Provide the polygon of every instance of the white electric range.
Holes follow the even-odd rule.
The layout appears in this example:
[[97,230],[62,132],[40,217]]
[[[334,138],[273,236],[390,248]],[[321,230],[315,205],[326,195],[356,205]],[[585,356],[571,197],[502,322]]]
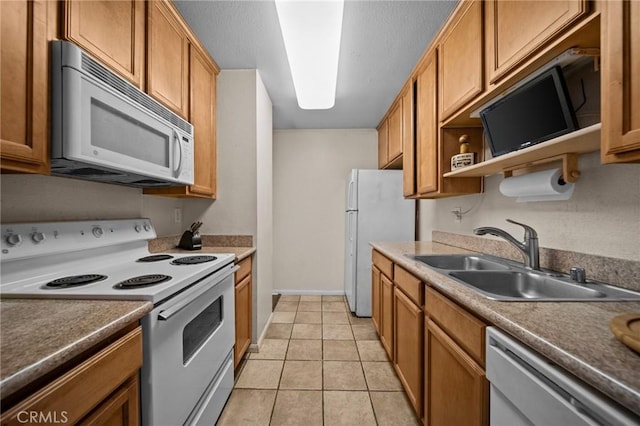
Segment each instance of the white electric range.
[[149,219],[126,220],[8,224],[1,225],[0,298],[43,298],[145,300],[154,304],[154,309],[141,320],[143,331],[143,365],[141,375],[142,423],[146,425],[163,424],[214,424],[233,387],[234,301],[234,253],[202,254],[149,253],[148,241],[157,237]]

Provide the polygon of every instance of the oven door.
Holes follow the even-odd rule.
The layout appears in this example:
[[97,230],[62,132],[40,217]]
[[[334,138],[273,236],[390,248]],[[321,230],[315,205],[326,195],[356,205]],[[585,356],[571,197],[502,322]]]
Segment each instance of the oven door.
[[234,316],[234,288],[233,273],[237,267],[233,265],[229,265],[219,271],[203,279],[182,293],[154,308],[143,320],[144,362],[141,375],[142,425],[182,425],[210,385],[233,347],[235,339]]

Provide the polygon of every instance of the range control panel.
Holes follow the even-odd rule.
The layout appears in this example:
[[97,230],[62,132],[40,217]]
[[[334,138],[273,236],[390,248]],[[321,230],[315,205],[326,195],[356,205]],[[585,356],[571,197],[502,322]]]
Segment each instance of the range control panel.
[[27,223],[11,224],[2,224],[0,233],[1,239],[1,257],[2,261],[39,256],[43,255],[90,249],[137,241],[150,240],[156,238],[156,233],[149,219],[126,219],[118,220],[68,222]]

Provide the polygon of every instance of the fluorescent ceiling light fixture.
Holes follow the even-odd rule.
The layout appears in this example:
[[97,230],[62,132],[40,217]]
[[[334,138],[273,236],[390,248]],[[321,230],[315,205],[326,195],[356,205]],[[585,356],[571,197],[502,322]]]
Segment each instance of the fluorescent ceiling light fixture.
[[335,99],[339,56],[344,4],[344,0],[275,0],[276,7],[295,90],[299,106],[303,109],[330,109],[335,105]]

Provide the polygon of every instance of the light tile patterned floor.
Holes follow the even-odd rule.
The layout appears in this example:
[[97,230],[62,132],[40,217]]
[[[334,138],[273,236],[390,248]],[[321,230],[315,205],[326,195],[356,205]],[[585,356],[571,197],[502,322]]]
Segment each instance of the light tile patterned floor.
[[392,366],[378,339],[370,319],[355,317],[349,312],[343,296],[298,296],[286,295],[281,297],[274,311],[273,321],[266,333],[260,352],[249,354],[236,381],[234,389],[217,425],[327,425],[420,425],[419,421],[412,411]]

